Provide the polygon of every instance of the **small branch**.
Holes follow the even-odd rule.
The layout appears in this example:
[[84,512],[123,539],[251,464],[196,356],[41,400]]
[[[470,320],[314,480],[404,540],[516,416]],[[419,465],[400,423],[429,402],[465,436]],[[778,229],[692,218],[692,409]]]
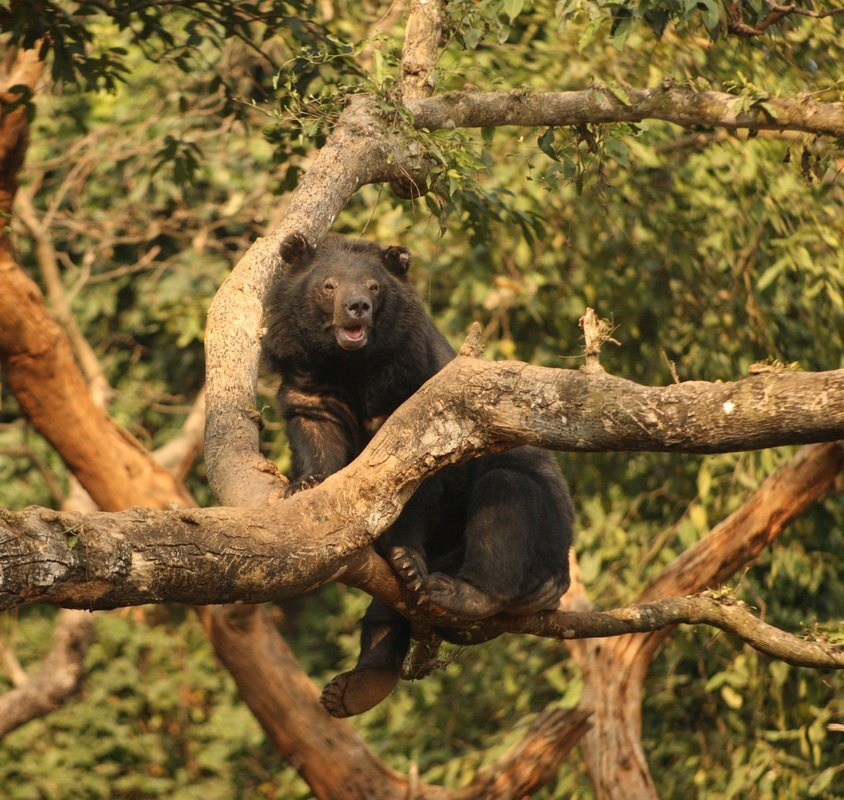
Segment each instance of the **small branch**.
[[844,669],[844,646],[799,637],[781,630],[753,616],[743,604],[721,600],[709,595],[697,595],[690,597],[668,597],[653,602],[602,612],[549,612],[536,619],[527,619],[522,623],[507,626],[508,631],[515,633],[534,633],[539,630],[542,635],[565,640],[613,636],[658,630],[678,624],[710,625],[737,636],[758,651],[793,665],[802,667]]
[[6,645],[7,644],[0,639],[0,663],[12,686],[16,688],[21,687],[29,681],[29,676],[18,660],[16,654],[13,649]]
[[169,472],[179,481],[184,481],[191,467],[202,450],[205,426],[205,391],[203,387],[197,395],[186,418],[179,432],[153,453],[153,457],[157,463]]
[[749,38],[762,35],[773,25],[793,14],[818,19],[840,14],[844,14],[844,8],[840,7],[821,11],[800,7],[792,4],[782,5],[768,0],[767,4],[771,10],[767,17],[754,25],[749,24],[744,22],[740,3],[729,3],[727,8],[730,19],[727,25],[728,31],[742,37]]
[[483,351],[484,347],[481,340],[481,325],[476,322],[471,325],[469,332],[460,348],[459,355],[462,357],[475,358],[479,358]]
[[584,349],[585,363],[581,368],[582,372],[589,373],[604,372],[603,368],[600,364],[599,357],[602,345],[606,342],[620,344],[617,340],[611,337],[613,326],[608,320],[599,319],[593,308],[587,308],[584,316],[579,319],[579,326],[583,329],[585,345]]
[[[440,611],[416,607],[395,579],[382,576],[378,597],[398,608],[415,622],[425,625],[467,629],[488,639],[506,633],[527,634],[564,641],[616,637],[645,633],[666,633],[679,624],[704,624],[716,627],[741,639],[758,651],[796,666],[838,669],[844,668],[844,647],[824,641],[800,637],[777,628],[755,617],[743,603],[708,592],[688,597],[664,597],[626,607],[601,611],[590,607],[582,610],[563,610],[522,617],[498,616],[467,626],[465,622]],[[567,603],[570,609],[579,604]]]

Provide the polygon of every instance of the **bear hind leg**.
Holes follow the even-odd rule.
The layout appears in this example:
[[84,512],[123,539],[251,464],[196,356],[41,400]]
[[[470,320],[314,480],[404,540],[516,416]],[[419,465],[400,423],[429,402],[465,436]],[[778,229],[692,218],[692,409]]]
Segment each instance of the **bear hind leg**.
[[392,608],[376,600],[372,602],[363,619],[361,631],[361,651],[356,667],[337,676],[325,686],[319,700],[329,714],[336,717],[349,717],[365,712],[384,700],[394,689],[399,679],[402,665],[410,644],[410,623]]

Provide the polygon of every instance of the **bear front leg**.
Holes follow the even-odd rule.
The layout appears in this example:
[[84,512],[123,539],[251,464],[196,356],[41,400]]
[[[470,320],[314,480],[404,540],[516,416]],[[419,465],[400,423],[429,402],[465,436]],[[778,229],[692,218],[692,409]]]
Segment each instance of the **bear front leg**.
[[292,456],[291,480],[285,492],[286,497],[319,484],[327,477],[343,468],[355,457],[362,447],[360,430],[356,418],[345,402],[332,394],[281,385],[278,394],[278,406],[286,421],[286,432]]
[[336,717],[348,717],[365,712],[384,700],[394,689],[399,679],[403,662],[410,646],[410,623],[391,607],[374,599],[362,620],[361,641],[361,652],[355,668],[337,676],[324,688],[320,700],[327,712]]

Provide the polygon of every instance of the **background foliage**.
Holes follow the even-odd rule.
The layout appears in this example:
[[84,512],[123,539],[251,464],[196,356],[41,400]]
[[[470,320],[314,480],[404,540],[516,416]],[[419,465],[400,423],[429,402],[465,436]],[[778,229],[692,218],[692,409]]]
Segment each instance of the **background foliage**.
[[[803,134],[757,137],[651,123],[573,130],[442,131],[424,138],[439,160],[433,195],[411,204],[376,186],[359,192],[335,229],[413,248],[414,279],[442,329],[456,345],[473,319],[484,325],[488,356],[575,368],[580,345],[577,321],[587,304],[614,320],[621,345],[603,352],[607,370],[646,383],[739,378],[756,362],[776,359],[814,371],[842,367],[841,321],[844,316],[844,156],[836,144]],[[50,28],[52,81],[38,96],[24,185],[47,222],[74,312],[114,386],[110,412],[152,448],[172,436],[203,380],[203,316],[217,286],[250,242],[284,212],[285,196],[348,91],[374,91],[390,102],[401,27],[366,41],[380,4],[306,3],[223,4],[192,2],[132,14],[136,3],[123,0],[110,13],[83,3],[18,3],[3,24],[33,41]],[[87,685],[78,701],[0,742],[0,787],[11,798],[306,797],[308,789],[275,755],[214,660],[194,618],[176,607],[99,614]],[[654,85],[665,78],[754,97],[810,91],[825,100],[842,99],[840,21],[786,19],[768,36],[739,41],[724,34],[727,9],[719,3],[491,2],[450,2],[450,46],[438,65],[438,87],[557,89]],[[655,662],[648,682],[643,728],[645,746],[660,795],[711,798],[844,797],[844,736],[827,725],[844,722],[841,678],[775,663],[708,629],[679,630]],[[587,589],[602,608],[629,602],[652,575],[732,510],[789,454],[779,451],[704,457],[631,454],[561,455],[579,510],[577,549]],[[475,768],[475,748],[505,748],[536,711],[579,701],[580,679],[561,644],[506,636],[456,656],[445,671],[399,689],[391,699],[357,721],[377,751],[400,770],[416,761],[425,780],[456,784]],[[844,508],[835,498],[812,509],[734,585],[736,593],[776,625],[843,636]],[[318,683],[353,662],[365,596],[333,585],[278,610],[292,645]],[[12,398],[4,393],[0,424],[0,503],[11,508],[59,503],[68,479],[60,462],[19,417]],[[4,619],[2,633],[27,664],[46,649],[52,611],[30,607]],[[589,785],[574,757],[541,797],[591,797]],[[282,435],[272,413],[273,380],[262,381],[270,451],[285,463]],[[37,280],[40,268],[26,230],[15,220],[16,247]],[[211,502],[199,465],[190,486],[202,501]],[[742,5],[746,22],[764,17],[763,3]]]

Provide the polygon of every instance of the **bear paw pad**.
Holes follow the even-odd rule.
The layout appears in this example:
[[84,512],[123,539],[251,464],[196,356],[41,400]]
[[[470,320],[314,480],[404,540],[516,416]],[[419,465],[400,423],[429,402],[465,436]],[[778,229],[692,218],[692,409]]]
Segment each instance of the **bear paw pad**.
[[398,681],[398,674],[390,670],[362,668],[343,673],[334,678],[324,689],[320,698],[321,703],[328,713],[337,718],[343,718],[360,714],[372,708],[386,698],[395,687]]

